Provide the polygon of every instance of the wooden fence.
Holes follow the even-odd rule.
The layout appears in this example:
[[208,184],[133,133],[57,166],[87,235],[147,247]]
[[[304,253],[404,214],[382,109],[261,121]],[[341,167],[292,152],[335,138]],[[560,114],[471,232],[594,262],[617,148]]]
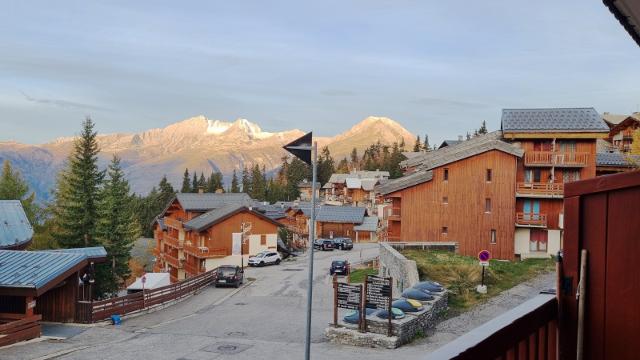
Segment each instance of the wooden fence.
[[215,269],[204,273],[173,284],[158,288],[147,290],[114,298],[98,301],[78,301],[76,309],[76,321],[82,323],[92,323],[104,320],[110,318],[113,314],[124,315],[149,308],[153,306],[179,299],[192,294],[205,287],[213,283],[216,277],[217,269]]
[[11,319],[4,318],[0,319],[0,347],[27,340],[39,337],[41,333],[41,327],[38,322],[43,317],[40,315],[27,316],[27,317]]

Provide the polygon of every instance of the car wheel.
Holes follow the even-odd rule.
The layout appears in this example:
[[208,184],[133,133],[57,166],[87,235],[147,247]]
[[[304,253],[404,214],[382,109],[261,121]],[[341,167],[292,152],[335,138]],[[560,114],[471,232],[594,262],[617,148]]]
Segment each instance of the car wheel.
[[259,264],[260,268],[261,267],[265,265],[263,261],[262,260]]
[[279,265],[281,261],[280,259],[277,259],[275,262],[276,265]]

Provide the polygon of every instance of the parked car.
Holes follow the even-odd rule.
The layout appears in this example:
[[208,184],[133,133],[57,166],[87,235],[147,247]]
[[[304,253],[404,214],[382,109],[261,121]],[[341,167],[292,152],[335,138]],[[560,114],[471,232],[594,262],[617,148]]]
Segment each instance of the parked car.
[[333,240],[325,239],[323,239],[321,243],[319,245],[319,249],[323,251],[333,251],[335,246]]
[[347,260],[335,260],[331,262],[330,271],[330,275],[338,274],[341,275],[348,275],[350,271],[350,266]]
[[341,238],[337,238],[333,239],[335,249],[346,250],[352,250],[353,248],[353,243],[351,239],[346,237],[339,237]]
[[242,268],[238,266],[228,265],[225,265],[218,267],[216,275],[215,283],[214,283],[216,287],[223,286],[233,286],[237,288],[243,283],[243,272]]
[[281,260],[280,256],[277,252],[271,251],[266,251],[259,253],[255,256],[249,258],[248,263],[249,266],[263,266],[271,264],[276,264],[276,265],[280,264]]

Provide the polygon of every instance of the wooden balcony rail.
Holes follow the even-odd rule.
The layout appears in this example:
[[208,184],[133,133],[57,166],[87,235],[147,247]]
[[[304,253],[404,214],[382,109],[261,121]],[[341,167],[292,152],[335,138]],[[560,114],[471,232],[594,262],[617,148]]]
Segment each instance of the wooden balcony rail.
[[517,183],[516,188],[516,193],[522,195],[545,196],[563,196],[564,190],[564,184],[560,183]]
[[182,265],[184,265],[184,270],[188,273],[192,275],[197,275],[201,273],[205,272],[205,269],[197,264],[194,264],[186,262]]
[[212,258],[228,256],[227,249],[223,248],[218,248],[198,247],[191,245],[184,245],[184,252],[195,257],[200,258]]
[[524,213],[520,212],[516,214],[516,224],[519,225],[529,226],[536,227],[547,227],[547,215],[538,213]]
[[0,318],[0,347],[39,337],[41,334],[41,326],[39,322],[43,317],[40,315],[25,316],[23,318]]
[[556,295],[551,294],[542,294],[522,304],[456,339],[428,355],[427,359],[533,359],[556,359],[557,305]]
[[175,237],[168,234],[165,234],[163,238],[165,244],[166,244],[175,248],[182,248],[184,244],[184,241],[182,241]]
[[165,252],[164,255],[164,259],[166,263],[177,269],[182,268],[182,264],[178,259],[177,257],[173,256],[170,254]]
[[525,166],[549,166],[572,167],[586,167],[589,160],[589,153],[585,152],[562,152],[540,151],[529,151],[525,153]]
[[392,220],[400,220],[401,214],[401,208],[397,207],[394,207],[388,210],[388,218]]
[[166,226],[173,228],[177,230],[182,230],[183,228],[182,221],[172,218],[168,217],[164,217],[163,221]]

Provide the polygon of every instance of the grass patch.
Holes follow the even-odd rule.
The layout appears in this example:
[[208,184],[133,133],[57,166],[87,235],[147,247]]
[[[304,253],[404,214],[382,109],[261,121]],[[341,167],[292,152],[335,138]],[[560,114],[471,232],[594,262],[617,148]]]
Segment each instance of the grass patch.
[[350,278],[350,283],[363,283],[365,279],[366,275],[376,275],[378,274],[378,270],[373,268],[363,268],[359,269],[354,269],[351,271]]
[[488,293],[485,295],[477,293],[474,288],[481,283],[481,269],[476,258],[460,255],[447,251],[410,249],[401,251],[403,255],[409,259],[415,260],[418,268],[419,275],[422,280],[432,280],[441,283],[450,291],[449,306],[454,315],[472,307],[477,304],[537,275],[555,270],[555,265],[553,259],[529,259],[522,261],[501,261],[491,260],[490,264],[485,273],[485,283],[488,287]]

